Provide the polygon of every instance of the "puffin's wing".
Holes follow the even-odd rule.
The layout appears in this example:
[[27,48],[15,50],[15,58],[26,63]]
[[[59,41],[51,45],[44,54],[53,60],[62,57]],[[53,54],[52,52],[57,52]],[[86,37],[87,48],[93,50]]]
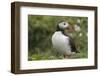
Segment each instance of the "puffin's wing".
[[79,53],[79,51],[77,51],[76,46],[74,41],[70,36],[69,41],[69,43],[71,47],[71,51],[74,52]]

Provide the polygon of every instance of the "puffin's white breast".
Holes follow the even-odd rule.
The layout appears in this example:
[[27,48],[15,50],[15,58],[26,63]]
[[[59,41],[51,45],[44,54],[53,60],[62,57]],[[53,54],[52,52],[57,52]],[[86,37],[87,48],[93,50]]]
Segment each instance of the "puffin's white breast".
[[52,37],[52,43],[54,48],[58,51],[62,53],[67,53],[67,54],[71,52],[71,49],[69,43],[69,37],[64,35],[60,32],[55,32]]

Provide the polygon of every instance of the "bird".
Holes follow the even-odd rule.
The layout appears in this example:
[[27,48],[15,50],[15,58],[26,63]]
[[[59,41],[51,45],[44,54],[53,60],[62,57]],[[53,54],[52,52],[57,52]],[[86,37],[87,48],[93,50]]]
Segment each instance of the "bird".
[[78,53],[78,52],[75,45],[74,41],[67,33],[66,35],[64,31],[67,30],[67,32],[72,32],[73,30],[67,21],[62,21],[58,23],[57,26],[56,30],[52,36],[52,43],[53,47],[57,50],[56,51],[62,54],[64,58],[69,58],[76,53]]

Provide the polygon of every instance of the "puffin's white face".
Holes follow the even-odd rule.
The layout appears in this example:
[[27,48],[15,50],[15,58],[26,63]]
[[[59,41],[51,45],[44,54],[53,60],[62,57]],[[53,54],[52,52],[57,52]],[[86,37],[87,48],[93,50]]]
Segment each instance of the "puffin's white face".
[[59,28],[64,30],[65,29],[70,26],[69,25],[67,22],[62,22],[58,24]]

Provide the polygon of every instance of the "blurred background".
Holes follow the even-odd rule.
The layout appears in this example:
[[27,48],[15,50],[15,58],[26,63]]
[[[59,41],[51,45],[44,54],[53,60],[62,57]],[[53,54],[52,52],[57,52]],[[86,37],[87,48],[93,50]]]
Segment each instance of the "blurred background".
[[88,29],[87,31],[88,27],[88,18],[86,17],[79,17],[63,16],[52,16],[36,15],[28,15],[28,59],[29,61],[36,60],[46,60],[59,59],[63,59],[63,57],[60,53],[56,52],[52,45],[51,39],[53,34],[56,30],[57,24],[58,22],[63,20],[69,22],[71,25],[72,26],[80,25],[80,29],[82,30],[77,31],[72,33],[71,35],[75,41],[77,49],[80,53],[78,53],[71,57],[72,59],[81,58],[87,58],[88,56],[88,34],[87,36]]

